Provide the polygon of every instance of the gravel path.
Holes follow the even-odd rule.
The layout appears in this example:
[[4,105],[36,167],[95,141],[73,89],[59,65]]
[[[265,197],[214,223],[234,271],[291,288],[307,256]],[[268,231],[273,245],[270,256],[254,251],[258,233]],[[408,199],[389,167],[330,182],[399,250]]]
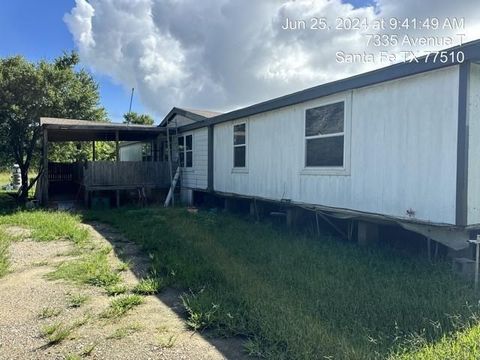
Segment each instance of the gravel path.
[[[182,309],[178,299],[178,293],[168,290],[157,296],[147,296],[144,303],[117,320],[102,319],[99,314],[107,308],[111,299],[105,293],[103,289],[96,287],[75,285],[62,281],[49,281],[44,276],[54,270],[55,265],[76,258],[72,255],[73,245],[66,241],[48,242],[37,242],[28,240],[13,242],[10,247],[12,272],[0,280],[0,359],[64,359],[73,355],[97,359],[244,359],[240,340],[210,339],[186,329],[184,320],[181,316]],[[129,286],[135,285],[146,270],[148,261],[142,257],[135,245],[129,242],[113,230],[102,224],[87,225],[96,244],[112,245],[114,249],[111,253],[111,261],[113,265],[120,262],[118,255],[132,264],[132,269],[122,272],[123,281]],[[55,345],[47,346],[47,341],[41,335],[42,327],[53,323],[76,324],[75,328],[65,340]],[[72,295],[80,294],[88,296],[87,302],[79,307],[71,307],[69,301]],[[47,318],[41,317],[42,312]],[[20,228],[18,232],[26,231]]]

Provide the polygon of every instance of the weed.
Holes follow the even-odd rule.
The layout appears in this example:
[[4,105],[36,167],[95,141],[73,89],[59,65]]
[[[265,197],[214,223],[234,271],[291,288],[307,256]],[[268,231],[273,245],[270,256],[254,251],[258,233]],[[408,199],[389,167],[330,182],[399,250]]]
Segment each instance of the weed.
[[67,338],[72,332],[73,328],[62,323],[56,323],[44,326],[41,331],[42,336],[46,337],[48,341],[48,345],[52,345],[57,344],[61,342]]
[[148,295],[150,295],[158,293],[161,289],[163,284],[161,279],[148,277],[148,278],[143,279],[134,287],[132,291],[137,294]]
[[105,289],[108,296],[116,296],[122,294],[123,294],[128,291],[128,287],[124,284],[112,284],[114,285],[107,286]]
[[112,335],[108,336],[108,339],[114,339],[119,340],[124,338],[132,334],[141,330],[142,326],[139,324],[130,324],[130,325],[116,329]]
[[127,271],[131,266],[130,262],[125,262],[121,261],[116,267],[115,271],[120,272]]
[[76,354],[70,353],[72,354],[68,354],[65,356],[65,360],[81,360],[82,358],[82,357]]
[[79,294],[70,294],[67,299],[68,303],[68,306],[72,308],[77,308],[84,304],[89,298],[87,295],[78,293]]
[[130,310],[139,305],[143,303],[143,298],[136,294],[130,294],[128,295],[121,295],[112,299],[109,308],[101,314],[102,317],[107,318],[115,318],[120,317],[127,313]]
[[10,240],[1,228],[0,230],[0,278],[7,274],[8,272],[9,266],[10,264],[8,254],[9,256],[9,250]]
[[21,226],[32,230],[32,239],[39,241],[48,241],[64,239],[72,241],[77,244],[84,244],[88,239],[89,235],[87,229],[80,226],[80,217],[67,212],[56,211],[56,212],[37,210],[31,211],[20,211],[0,217],[0,224]]
[[82,350],[81,354],[83,358],[84,357],[90,356],[97,345],[97,343],[93,343],[88,345]]
[[32,266],[39,267],[47,266],[49,264],[47,260],[42,260],[44,261],[39,261],[32,263]]
[[172,334],[160,334],[158,337],[158,342],[160,347],[165,348],[171,348],[175,345],[177,338],[178,337]]
[[38,315],[39,318],[41,319],[45,319],[58,316],[61,312],[63,310],[50,307],[44,307]]
[[65,262],[58,266],[56,270],[48,275],[48,278],[53,279],[63,279],[78,283],[82,283],[96,286],[105,287],[116,284],[120,281],[120,277],[110,266],[107,255],[104,250],[99,252],[91,253],[84,255],[81,259]]
[[73,325],[72,326],[73,328],[77,328],[82,326],[84,325],[90,320],[91,316],[89,314],[85,314],[84,316],[74,321]]
[[196,331],[203,329],[212,327],[212,325],[217,321],[216,316],[220,305],[213,304],[209,304],[208,303],[206,307],[200,308],[194,305],[199,305],[198,300],[198,295],[193,293],[189,294],[183,294],[181,297],[182,303],[188,314],[187,324]]

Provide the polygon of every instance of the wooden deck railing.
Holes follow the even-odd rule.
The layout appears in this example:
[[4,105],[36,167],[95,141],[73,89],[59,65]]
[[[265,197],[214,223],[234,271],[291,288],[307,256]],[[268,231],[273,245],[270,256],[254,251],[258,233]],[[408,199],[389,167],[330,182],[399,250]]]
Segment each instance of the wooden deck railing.
[[168,163],[164,162],[138,162],[128,161],[122,162],[97,161],[95,162],[88,162],[82,165],[83,185],[90,187],[98,186],[103,187],[111,186],[112,187],[125,187],[148,186],[168,187],[169,183]]

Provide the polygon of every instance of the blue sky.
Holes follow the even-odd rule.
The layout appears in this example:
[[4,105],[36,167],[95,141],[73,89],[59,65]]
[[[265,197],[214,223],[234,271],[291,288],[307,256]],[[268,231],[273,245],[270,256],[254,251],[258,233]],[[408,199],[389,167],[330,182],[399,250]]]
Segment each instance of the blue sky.
[[[36,0],[15,0],[13,1],[2,1],[0,5],[0,33],[2,37],[0,44],[0,56],[3,57],[20,54],[32,61],[36,61],[40,59],[53,59],[64,51],[69,51],[75,48],[72,36],[63,20],[65,13],[70,12],[75,5],[75,0],[51,0],[47,2]],[[125,84],[121,86],[108,77],[94,72],[94,76],[100,85],[101,103],[107,110],[111,121],[121,121],[123,115],[128,109],[130,97],[130,87]],[[140,98],[136,95],[133,102],[133,110],[139,112],[147,112],[142,104]],[[375,0],[341,0],[345,2],[349,2],[356,7],[360,7],[366,4],[370,4]],[[84,63],[82,65],[88,68]]]
[[[72,36],[63,20],[63,16],[73,8],[75,4],[74,0],[51,0],[47,2],[36,0],[16,0],[12,1],[1,1],[0,6],[0,33],[2,37],[0,44],[0,56],[22,55],[33,62],[42,59],[51,59],[61,55],[63,51],[69,51],[75,48]],[[107,110],[112,121],[121,121],[123,113],[127,112],[130,99],[130,90],[115,84],[107,77],[100,74],[94,74],[95,79],[100,83],[101,103]],[[133,111],[143,112],[144,109],[137,96],[133,102]]]

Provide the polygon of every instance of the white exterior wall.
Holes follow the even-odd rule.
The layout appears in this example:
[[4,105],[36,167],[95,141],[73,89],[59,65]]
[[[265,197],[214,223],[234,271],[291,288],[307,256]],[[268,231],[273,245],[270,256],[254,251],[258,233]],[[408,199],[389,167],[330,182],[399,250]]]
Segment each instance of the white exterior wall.
[[190,124],[196,122],[186,117],[176,114],[169,123],[168,127],[173,127],[173,129],[176,125],[178,127]]
[[183,188],[197,189],[206,190],[208,185],[208,128],[200,128],[195,130],[183,133],[180,135],[193,135],[193,168],[183,168],[182,171],[181,183]]
[[120,147],[119,152],[120,157],[120,161],[142,161],[142,143],[134,143],[132,144],[124,145]]
[[[274,200],[289,199],[295,202],[314,204],[407,218],[406,209],[414,210],[416,219],[440,223],[455,223],[458,98],[458,66],[447,68],[314,100],[242,119],[216,125],[214,131],[214,189],[221,192],[266,198]],[[338,172],[314,172],[304,169],[305,145],[304,133],[305,109],[345,99],[346,122],[345,127],[346,170]],[[247,172],[238,172],[233,168],[233,124],[247,120]]]
[[469,128],[469,142],[468,165],[468,198],[467,202],[468,210],[468,224],[480,224],[480,65],[476,64],[471,64],[469,95],[467,112]]

